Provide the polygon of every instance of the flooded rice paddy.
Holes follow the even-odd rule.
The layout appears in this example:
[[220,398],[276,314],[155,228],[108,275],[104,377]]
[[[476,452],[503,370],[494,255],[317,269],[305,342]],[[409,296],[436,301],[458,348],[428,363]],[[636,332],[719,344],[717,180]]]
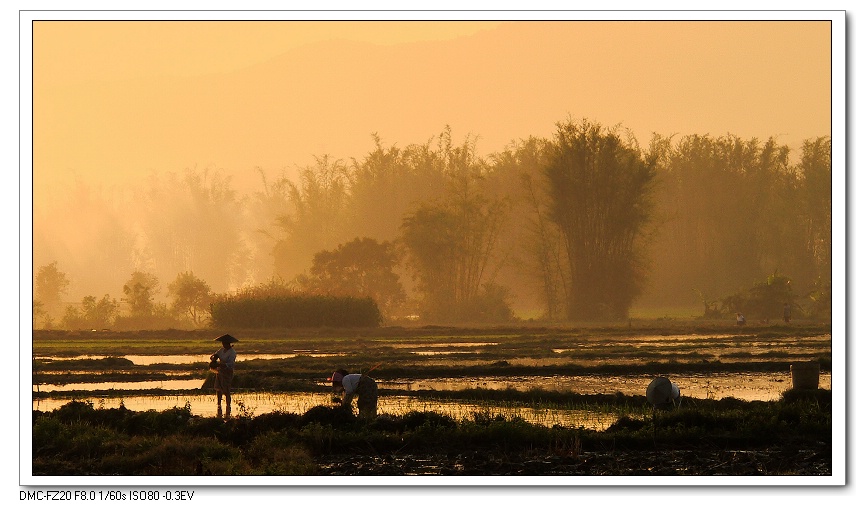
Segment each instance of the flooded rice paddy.
[[[705,363],[714,362],[758,363],[763,362],[789,363],[831,356],[831,334],[820,333],[800,335],[662,334],[648,333],[623,337],[607,335],[478,335],[471,338],[404,339],[363,339],[350,353],[336,345],[319,347],[320,340],[280,347],[263,339],[253,347],[250,337],[238,344],[238,376],[253,370],[270,372],[295,371],[295,364],[302,364],[303,370],[316,371],[307,378],[323,377],[334,363],[374,363],[384,358],[394,367],[473,367],[500,363],[533,369],[528,375],[415,378],[379,378],[379,414],[401,415],[411,411],[433,411],[461,419],[478,413],[520,417],[533,423],[604,429],[624,414],[605,406],[591,411],[575,405],[545,409],[516,402],[460,400],[434,400],[426,396],[412,397],[413,392],[456,391],[470,389],[572,392],[576,394],[606,394],[643,395],[654,374],[586,374],[558,375],[544,374],[542,367],[566,365],[596,366],[600,364],[641,365],[651,362]],[[77,356],[51,342],[50,353],[35,351],[40,379],[33,386],[33,410],[51,411],[75,398],[108,408],[122,406],[132,410],[162,410],[187,406],[195,416],[215,416],[215,395],[203,387],[209,343],[202,352],[116,354],[110,346]],[[679,386],[685,399],[721,399],[729,396],[747,401],[774,401],[792,386],[790,372],[777,368],[773,371],[725,371],[667,374]],[[306,392],[274,392],[239,389],[234,394],[234,415],[259,415],[272,412],[304,413],[314,406],[330,405],[331,399],[324,382],[308,379]],[[81,360],[117,359],[126,359],[126,365],[115,370],[95,370],[90,366],[75,366]],[[831,390],[831,371],[821,371],[818,387]],[[111,373],[111,381],[99,381],[101,373]],[[147,378],[151,374],[160,374],[160,379]]]
[[[551,409],[530,408],[522,406],[460,401],[433,401],[403,396],[383,396],[379,398],[378,413],[398,416],[414,411],[435,412],[458,419],[470,418],[477,413],[486,413],[494,416],[501,415],[507,418],[518,416],[530,422],[548,426],[557,424],[572,427],[583,427],[600,431],[617,420],[620,415],[615,413],[604,413],[581,409]],[[316,406],[331,405],[331,394],[301,393],[235,393],[233,397],[233,414],[254,416],[274,412],[302,414]],[[122,402],[125,408],[136,411],[154,410],[159,411],[174,408],[183,408],[188,404],[191,414],[199,416],[216,416],[215,396],[211,394],[195,395],[134,395],[118,398],[95,397],[78,399],[91,402],[98,408],[118,408]],[[33,400],[33,410],[51,411],[69,403],[69,399],[48,399]]]
[[[626,395],[641,395],[654,376],[650,375],[581,375],[575,376],[484,378],[444,378],[413,380],[379,380],[379,387],[384,389],[450,391],[481,388],[496,390],[513,389],[519,391],[528,391],[537,389],[584,394],[613,394],[620,392]],[[708,399],[718,399],[732,397],[748,401],[768,401],[777,400],[783,392],[791,387],[791,378],[788,372],[739,372],[734,373],[694,374],[671,375],[669,379],[678,385],[683,395],[693,398]],[[157,389],[172,390],[192,390],[202,388],[203,379],[179,379],[158,381],[123,381],[57,384],[45,383],[33,385],[33,392],[102,391],[106,390],[129,391]],[[831,389],[831,372],[820,373],[819,388]]]
[[[129,361],[134,365],[143,366],[163,364],[175,365],[196,364],[207,365],[201,355],[178,354],[178,355],[83,355],[69,357],[61,356],[38,356],[34,358],[48,361],[67,360],[71,361],[98,360],[112,358],[121,358]],[[315,358],[342,356],[338,353],[307,353],[297,352],[285,354],[252,354],[238,355],[237,362],[241,362],[255,359],[264,360],[275,360],[295,358],[299,356],[307,356]]]
[[[586,375],[569,377],[449,378],[378,381],[383,394],[387,389],[414,391],[454,391],[474,388],[527,391],[536,389],[585,394],[607,394],[644,395],[646,386],[654,377],[649,375]],[[33,385],[34,391],[49,392],[114,390],[112,397],[87,396],[77,399],[88,401],[99,407],[116,408],[122,403],[128,409],[138,411],[155,410],[159,411],[188,405],[194,416],[215,416],[215,396],[208,389],[199,394],[171,394],[171,390],[190,390],[201,389],[203,381],[198,379],[156,381],[50,384]],[[618,419],[621,414],[580,409],[546,409],[498,403],[420,399],[399,395],[381,395],[379,401],[379,413],[398,416],[413,411],[433,411],[459,419],[480,412],[508,417],[517,416],[531,422],[549,426],[557,425],[603,430]],[[713,399],[732,397],[749,401],[753,400],[766,401],[778,400],[783,392],[791,387],[790,373],[745,373],[679,375],[671,376],[686,398]],[[312,407],[330,404],[330,394],[304,392],[298,393],[236,392],[233,397],[235,414],[258,415],[273,412],[304,413]],[[47,397],[33,400],[33,410],[51,411],[67,403],[71,399]],[[831,389],[831,373],[822,373],[819,380],[820,388]],[[140,395],[139,390],[164,389],[165,395],[154,394]]]

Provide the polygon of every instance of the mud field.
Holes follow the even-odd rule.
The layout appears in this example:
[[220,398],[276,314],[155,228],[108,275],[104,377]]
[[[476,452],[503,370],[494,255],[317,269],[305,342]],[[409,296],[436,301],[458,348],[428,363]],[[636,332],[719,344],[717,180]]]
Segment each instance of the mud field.
[[415,455],[381,456],[335,455],[316,460],[322,475],[361,476],[623,476],[826,476],[831,475],[831,450],[823,445],[815,445],[811,448],[799,449],[772,447],[756,450],[724,450],[700,448],[618,452],[601,451],[583,452],[578,455],[497,455],[482,451],[469,452],[452,455]]

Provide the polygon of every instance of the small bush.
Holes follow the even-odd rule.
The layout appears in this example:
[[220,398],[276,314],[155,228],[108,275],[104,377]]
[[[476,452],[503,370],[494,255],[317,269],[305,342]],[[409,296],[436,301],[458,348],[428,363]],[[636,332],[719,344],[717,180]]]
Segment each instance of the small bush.
[[251,466],[243,461],[241,451],[213,438],[195,437],[176,434],[164,438],[148,436],[138,436],[128,439],[113,452],[102,459],[100,467],[103,472],[110,474],[117,473],[127,475],[175,475],[222,474],[246,474],[252,472]]
[[293,438],[283,433],[275,432],[267,432],[256,437],[251,443],[246,453],[247,458],[258,474],[263,475],[307,475],[316,474],[317,466],[307,451]]
[[424,425],[431,426],[437,426],[451,428],[455,427],[457,423],[452,417],[435,412],[423,412],[415,410],[403,415],[402,419],[405,430],[412,430]]
[[332,425],[337,425],[352,424],[357,421],[357,417],[353,413],[349,406],[338,405],[333,407],[325,406],[316,406],[310,409],[301,416],[301,425],[311,424]]
[[641,430],[647,426],[647,421],[635,419],[629,416],[623,416],[611,425],[606,431],[610,433],[617,432],[633,432]]
[[804,389],[790,389],[782,392],[782,401],[785,403],[815,403],[823,409],[827,410],[831,407],[832,395],[831,390],[821,389],[814,390]]

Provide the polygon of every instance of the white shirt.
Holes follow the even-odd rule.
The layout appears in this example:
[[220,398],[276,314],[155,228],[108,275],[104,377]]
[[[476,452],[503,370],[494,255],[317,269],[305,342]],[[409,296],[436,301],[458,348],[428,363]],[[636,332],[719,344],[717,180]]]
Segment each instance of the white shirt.
[[232,347],[228,349],[222,347],[215,353],[223,364],[233,371],[235,365],[236,357],[236,350]]
[[342,383],[346,395],[349,396],[353,395],[356,391],[362,376],[363,375],[355,373],[344,376]]

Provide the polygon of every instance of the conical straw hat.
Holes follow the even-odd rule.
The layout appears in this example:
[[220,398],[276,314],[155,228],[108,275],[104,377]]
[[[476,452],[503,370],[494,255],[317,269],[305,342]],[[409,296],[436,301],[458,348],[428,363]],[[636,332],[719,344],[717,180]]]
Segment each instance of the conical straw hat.
[[670,403],[673,399],[673,386],[671,381],[665,377],[657,377],[649,384],[646,391],[646,395],[648,402],[654,406],[658,406]]
[[216,341],[231,343],[240,342],[236,338],[228,334],[223,335],[213,340]]

